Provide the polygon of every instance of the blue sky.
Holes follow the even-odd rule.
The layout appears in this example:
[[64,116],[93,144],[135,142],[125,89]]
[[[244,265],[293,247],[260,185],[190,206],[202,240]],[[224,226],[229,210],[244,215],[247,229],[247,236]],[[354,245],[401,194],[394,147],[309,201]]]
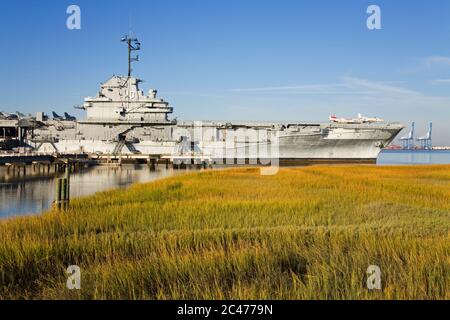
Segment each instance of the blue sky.
[[[72,107],[82,103],[83,97],[95,95],[100,83],[113,74],[126,74],[126,48],[119,38],[131,30],[142,41],[141,62],[135,65],[135,74],[145,80],[141,89],[157,88],[160,95],[170,102],[178,119],[193,120],[218,119],[222,120],[326,121],[330,114],[353,118],[358,112],[408,124],[417,121],[419,133],[424,133],[427,122],[434,121],[435,144],[450,144],[450,0],[380,1],[348,0],[344,1],[326,0],[188,0],[133,1],[101,0],[63,1],[59,0],[11,1],[0,0],[2,5],[0,12],[1,95],[0,110],[33,112],[54,110],[61,113],[65,111],[83,116]],[[381,7],[382,30],[368,30],[366,26],[367,8],[372,3]],[[71,3],[81,7],[81,30],[67,30],[66,25],[66,9]]]

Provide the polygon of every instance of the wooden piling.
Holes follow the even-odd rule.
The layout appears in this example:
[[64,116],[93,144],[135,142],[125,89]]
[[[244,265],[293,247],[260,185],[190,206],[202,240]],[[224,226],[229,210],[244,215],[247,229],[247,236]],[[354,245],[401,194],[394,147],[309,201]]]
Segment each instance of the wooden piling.
[[62,183],[62,179],[58,178],[56,181],[55,199],[54,203],[56,208],[56,209],[60,210],[61,208],[61,197]]
[[149,159],[148,163],[150,168],[150,171],[154,171],[156,170],[155,161],[154,159]]
[[56,182],[55,201],[54,202],[56,209],[61,210],[66,210],[69,208],[70,198],[70,171],[71,169],[69,164],[68,163],[65,167],[66,172],[65,173],[65,177],[63,178],[57,178]]
[[62,178],[61,181],[62,186],[61,187],[61,200],[64,201],[67,199],[67,180],[66,178]]
[[65,199],[68,203],[70,200],[70,180],[71,166],[72,165],[68,164],[66,166],[65,179],[67,180],[67,184],[66,197]]

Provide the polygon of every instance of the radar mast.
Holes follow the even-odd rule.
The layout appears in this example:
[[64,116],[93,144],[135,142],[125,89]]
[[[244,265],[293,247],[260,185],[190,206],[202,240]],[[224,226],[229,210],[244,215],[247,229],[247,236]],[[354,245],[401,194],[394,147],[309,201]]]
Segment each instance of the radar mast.
[[139,51],[141,48],[141,44],[137,38],[130,37],[129,35],[125,35],[121,40],[122,42],[126,42],[128,47],[128,78],[130,78],[131,77],[132,69],[131,63],[137,61],[135,62],[139,61],[139,54],[134,57],[132,56],[132,52],[135,51]]

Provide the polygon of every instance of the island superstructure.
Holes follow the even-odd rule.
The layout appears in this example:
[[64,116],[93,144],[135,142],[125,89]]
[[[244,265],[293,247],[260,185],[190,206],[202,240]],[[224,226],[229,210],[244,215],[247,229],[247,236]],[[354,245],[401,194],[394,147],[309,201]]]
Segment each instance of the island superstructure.
[[354,121],[346,123],[337,121],[326,123],[293,122],[285,123],[189,121],[183,122],[171,119],[173,109],[166,100],[157,97],[157,90],[151,89],[146,93],[139,88],[143,81],[132,75],[131,63],[139,59],[132,57],[132,52],[140,49],[139,40],[127,36],[122,39],[128,45],[128,76],[113,76],[103,83],[95,96],[86,98],[80,108],[86,112],[86,119],[78,120],[68,117],[55,117],[48,119],[42,113],[35,118],[39,125],[27,137],[27,141],[37,152],[68,154],[83,153],[114,156],[141,155],[161,157],[202,156],[216,162],[225,160],[275,158],[281,161],[317,161],[321,162],[344,161],[375,161],[380,151],[390,143],[404,127],[400,124],[383,122],[378,118],[374,121]]

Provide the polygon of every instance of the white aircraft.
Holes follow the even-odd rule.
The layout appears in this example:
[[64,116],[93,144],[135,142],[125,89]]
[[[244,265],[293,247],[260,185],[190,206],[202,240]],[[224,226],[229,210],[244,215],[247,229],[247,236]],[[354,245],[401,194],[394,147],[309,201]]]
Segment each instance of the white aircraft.
[[336,115],[331,115],[329,118],[330,121],[335,123],[350,124],[357,124],[362,122],[358,119],[353,119],[339,118],[338,119]]
[[1,112],[0,113],[0,117],[1,119],[10,120],[18,120],[19,118],[20,117],[16,114],[13,114],[3,111]]
[[372,123],[380,122],[384,122],[384,120],[379,118],[373,118],[365,117],[360,114],[358,114],[358,118],[355,119],[339,118],[335,115],[330,116],[329,119],[330,121],[335,123],[352,124]]
[[362,116],[359,112],[358,117],[358,119],[363,123],[371,123],[384,122],[384,120],[376,117],[373,118],[367,117]]

